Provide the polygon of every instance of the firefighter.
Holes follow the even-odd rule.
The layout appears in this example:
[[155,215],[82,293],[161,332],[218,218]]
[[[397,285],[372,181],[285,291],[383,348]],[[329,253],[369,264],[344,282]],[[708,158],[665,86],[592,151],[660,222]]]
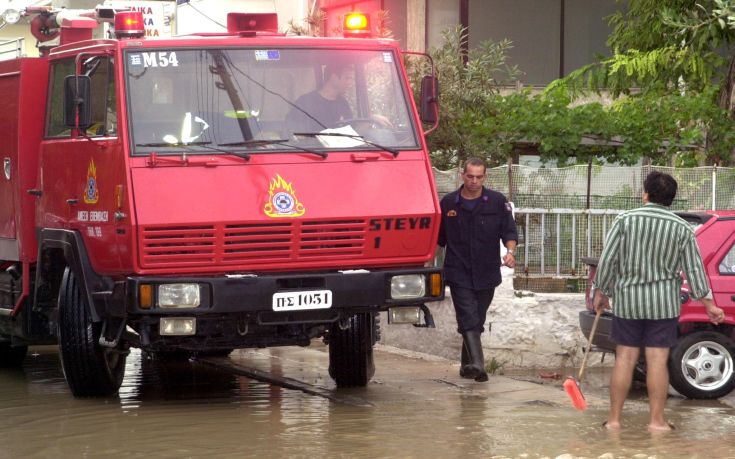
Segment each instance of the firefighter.
[[287,117],[289,128],[295,132],[301,131],[310,132],[336,126],[340,121],[353,119],[352,110],[345,96],[346,92],[354,86],[354,70],[351,66],[341,65],[327,65],[324,72],[324,83],[321,88],[303,95],[297,99]]
[[503,194],[484,187],[483,182],[486,176],[486,167],[484,161],[478,158],[470,158],[465,163],[461,173],[463,184],[459,189],[445,196],[441,201],[441,223],[438,244],[446,248],[444,266],[445,278],[450,290],[455,310],[459,333],[463,336],[460,376],[480,382],[488,381],[481,342],[487,311],[494,295],[494,290],[501,282],[501,264],[500,241],[504,244],[507,250],[502,263],[512,269],[515,265],[515,251],[517,243],[517,233],[511,205]]

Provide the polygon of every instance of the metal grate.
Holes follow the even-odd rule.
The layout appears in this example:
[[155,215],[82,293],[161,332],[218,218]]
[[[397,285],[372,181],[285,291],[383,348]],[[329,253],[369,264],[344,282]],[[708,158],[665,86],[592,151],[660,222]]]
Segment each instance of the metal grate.
[[302,259],[330,259],[354,257],[362,254],[364,249],[366,226],[364,220],[344,220],[340,221],[304,222],[301,226],[301,233],[298,257]]
[[257,263],[286,261],[290,259],[291,247],[293,236],[293,225],[289,222],[282,223],[258,223],[225,225],[222,252],[222,260],[227,263]]
[[177,226],[167,227],[143,227],[141,231],[141,265],[146,268],[163,267],[181,267],[207,265],[257,265],[286,262],[330,260],[359,257],[363,255],[367,226],[366,221],[362,219],[340,220],[275,222],[258,223],[248,222],[224,225]]
[[210,264],[214,262],[216,236],[214,226],[210,225],[196,226],[148,227],[141,230],[142,248],[141,265],[145,267],[154,266],[197,265]]

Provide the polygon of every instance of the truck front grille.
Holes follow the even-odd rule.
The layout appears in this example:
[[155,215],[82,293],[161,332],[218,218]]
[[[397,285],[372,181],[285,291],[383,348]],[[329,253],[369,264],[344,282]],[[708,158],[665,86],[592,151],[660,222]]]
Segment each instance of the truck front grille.
[[324,220],[256,223],[250,222],[216,225],[174,226],[143,226],[140,232],[141,264],[143,268],[212,266],[217,265],[240,266],[243,270],[250,266],[288,262],[335,260],[360,257],[363,253],[367,226],[364,219],[345,220]]

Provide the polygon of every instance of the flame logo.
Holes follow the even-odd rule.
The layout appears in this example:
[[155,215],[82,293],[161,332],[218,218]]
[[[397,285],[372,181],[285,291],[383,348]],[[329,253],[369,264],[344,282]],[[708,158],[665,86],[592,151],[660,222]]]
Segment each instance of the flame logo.
[[99,193],[97,185],[96,167],[92,158],[90,162],[87,173],[87,178],[83,192],[84,202],[88,204],[94,204],[98,202],[99,197]]
[[264,206],[264,211],[268,216],[276,218],[281,217],[298,217],[304,215],[305,211],[305,207],[298,200],[290,182],[286,182],[278,173],[275,178],[270,183],[268,200]]

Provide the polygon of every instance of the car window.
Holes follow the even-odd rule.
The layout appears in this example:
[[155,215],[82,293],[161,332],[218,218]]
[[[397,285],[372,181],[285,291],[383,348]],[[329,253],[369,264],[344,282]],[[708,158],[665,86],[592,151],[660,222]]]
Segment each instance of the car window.
[[725,275],[735,275],[735,245],[732,245],[727,255],[723,259],[719,266],[719,273]]

